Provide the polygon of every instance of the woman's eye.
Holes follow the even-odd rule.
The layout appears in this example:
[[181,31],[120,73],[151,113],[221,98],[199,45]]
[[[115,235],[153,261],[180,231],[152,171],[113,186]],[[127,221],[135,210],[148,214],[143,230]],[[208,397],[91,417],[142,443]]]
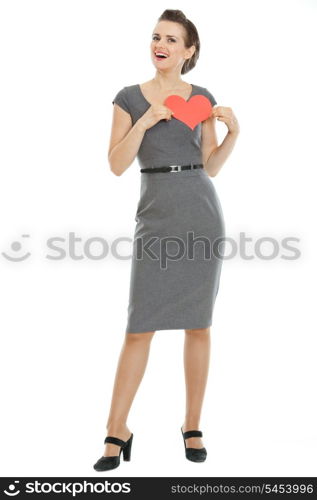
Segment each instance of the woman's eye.
[[[152,38],[152,40],[154,40],[158,39],[158,38],[155,34]],[[174,42],[177,40],[170,38],[167,40]]]

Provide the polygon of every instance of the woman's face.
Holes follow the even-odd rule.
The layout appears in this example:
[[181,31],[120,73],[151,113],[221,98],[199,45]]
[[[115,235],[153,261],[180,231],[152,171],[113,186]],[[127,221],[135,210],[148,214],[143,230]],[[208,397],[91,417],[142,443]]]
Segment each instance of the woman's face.
[[[194,52],[194,46],[188,49],[185,46],[184,38],[186,33],[184,27],[179,23],[168,21],[160,21],[155,27],[152,34],[152,39],[150,47],[152,61],[157,69],[165,70],[179,67],[181,69],[186,59],[191,57]],[[165,57],[160,57],[155,54],[160,53],[167,55]]]

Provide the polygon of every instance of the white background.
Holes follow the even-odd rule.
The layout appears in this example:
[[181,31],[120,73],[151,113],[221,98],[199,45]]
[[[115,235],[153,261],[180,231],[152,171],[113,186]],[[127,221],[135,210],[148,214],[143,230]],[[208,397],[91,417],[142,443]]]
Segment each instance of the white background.
[[[1,292],[1,476],[316,476],[316,346],[316,100],[315,53],[316,1],[254,1],[172,2],[153,5],[139,1],[29,1],[1,1],[0,22],[1,109],[0,252]],[[239,254],[225,261],[214,314],[210,371],[201,424],[208,455],[206,463],[196,464],[186,460],[180,428],[184,418],[183,330],[158,331],[153,339],[148,367],[127,422],[134,434],[132,459],[109,473],[95,473],[93,465],[101,455],[114,376],[126,324],[131,251],[140,178],[138,160],[119,178],[110,172],[107,155],[114,96],[123,86],[144,82],[155,76],[148,49],[156,20],[166,8],[180,8],[197,27],[201,38],[201,54],[196,67],[182,79],[209,88],[220,106],[231,106],[242,128],[235,149],[213,181],[222,204],[228,236],[239,246],[240,232],[250,238],[247,253],[256,257],[248,261]],[[102,238],[110,246],[118,236],[129,238],[118,250],[129,258],[118,260],[110,253],[100,260],[88,257],[101,255],[101,243],[89,244],[89,238]],[[279,256],[266,260],[255,255],[254,244],[261,237],[276,238]],[[287,237],[299,238],[300,259],[285,261],[282,240]],[[59,261],[47,257],[57,254],[47,247],[48,238],[59,237],[67,255]],[[69,254],[70,232],[80,239],[76,244],[77,260]],[[227,130],[223,122],[217,122],[218,141],[222,142]],[[8,260],[29,253],[29,257],[19,262]],[[261,250],[269,255],[273,247],[262,245]],[[12,242],[20,242],[21,250],[11,248]]]

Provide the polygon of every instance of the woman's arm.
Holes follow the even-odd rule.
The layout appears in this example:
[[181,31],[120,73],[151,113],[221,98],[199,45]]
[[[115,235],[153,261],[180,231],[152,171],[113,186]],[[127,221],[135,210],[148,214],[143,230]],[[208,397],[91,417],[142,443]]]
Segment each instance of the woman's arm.
[[[240,131],[238,122],[231,108],[219,106],[213,108],[212,116],[203,123],[202,138],[202,152],[204,168],[205,168],[209,176],[213,177],[217,175],[228,157],[232,151]],[[228,132],[222,143],[218,147],[215,128],[215,120],[216,118],[226,124],[228,128]]]
[[130,114],[122,109],[119,105],[114,104],[112,129],[108,154],[108,160],[110,164],[111,170],[115,175],[119,176],[131,165],[137,154],[143,139],[145,132],[150,128],[163,119],[170,120],[173,113],[170,109],[163,105],[158,104],[152,105],[149,108],[136,122],[133,127]]
[[211,154],[207,162],[205,167],[209,176],[213,177],[217,175],[233,149],[235,143],[238,136],[238,132],[234,133],[235,132],[228,132],[221,145],[218,146]]
[[112,126],[108,155],[108,159],[111,170],[115,175],[120,176],[133,162],[137,154],[145,133],[146,128],[139,119],[132,127],[132,120],[130,114],[125,111],[118,105],[114,104]]

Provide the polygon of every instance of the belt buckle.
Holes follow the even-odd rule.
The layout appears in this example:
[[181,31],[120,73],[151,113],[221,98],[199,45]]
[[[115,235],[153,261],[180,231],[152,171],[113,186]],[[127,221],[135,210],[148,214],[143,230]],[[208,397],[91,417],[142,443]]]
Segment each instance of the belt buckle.
[[174,167],[177,169],[173,170],[173,169],[169,172],[177,172],[181,171],[181,165],[173,165],[170,167],[174,168]]

